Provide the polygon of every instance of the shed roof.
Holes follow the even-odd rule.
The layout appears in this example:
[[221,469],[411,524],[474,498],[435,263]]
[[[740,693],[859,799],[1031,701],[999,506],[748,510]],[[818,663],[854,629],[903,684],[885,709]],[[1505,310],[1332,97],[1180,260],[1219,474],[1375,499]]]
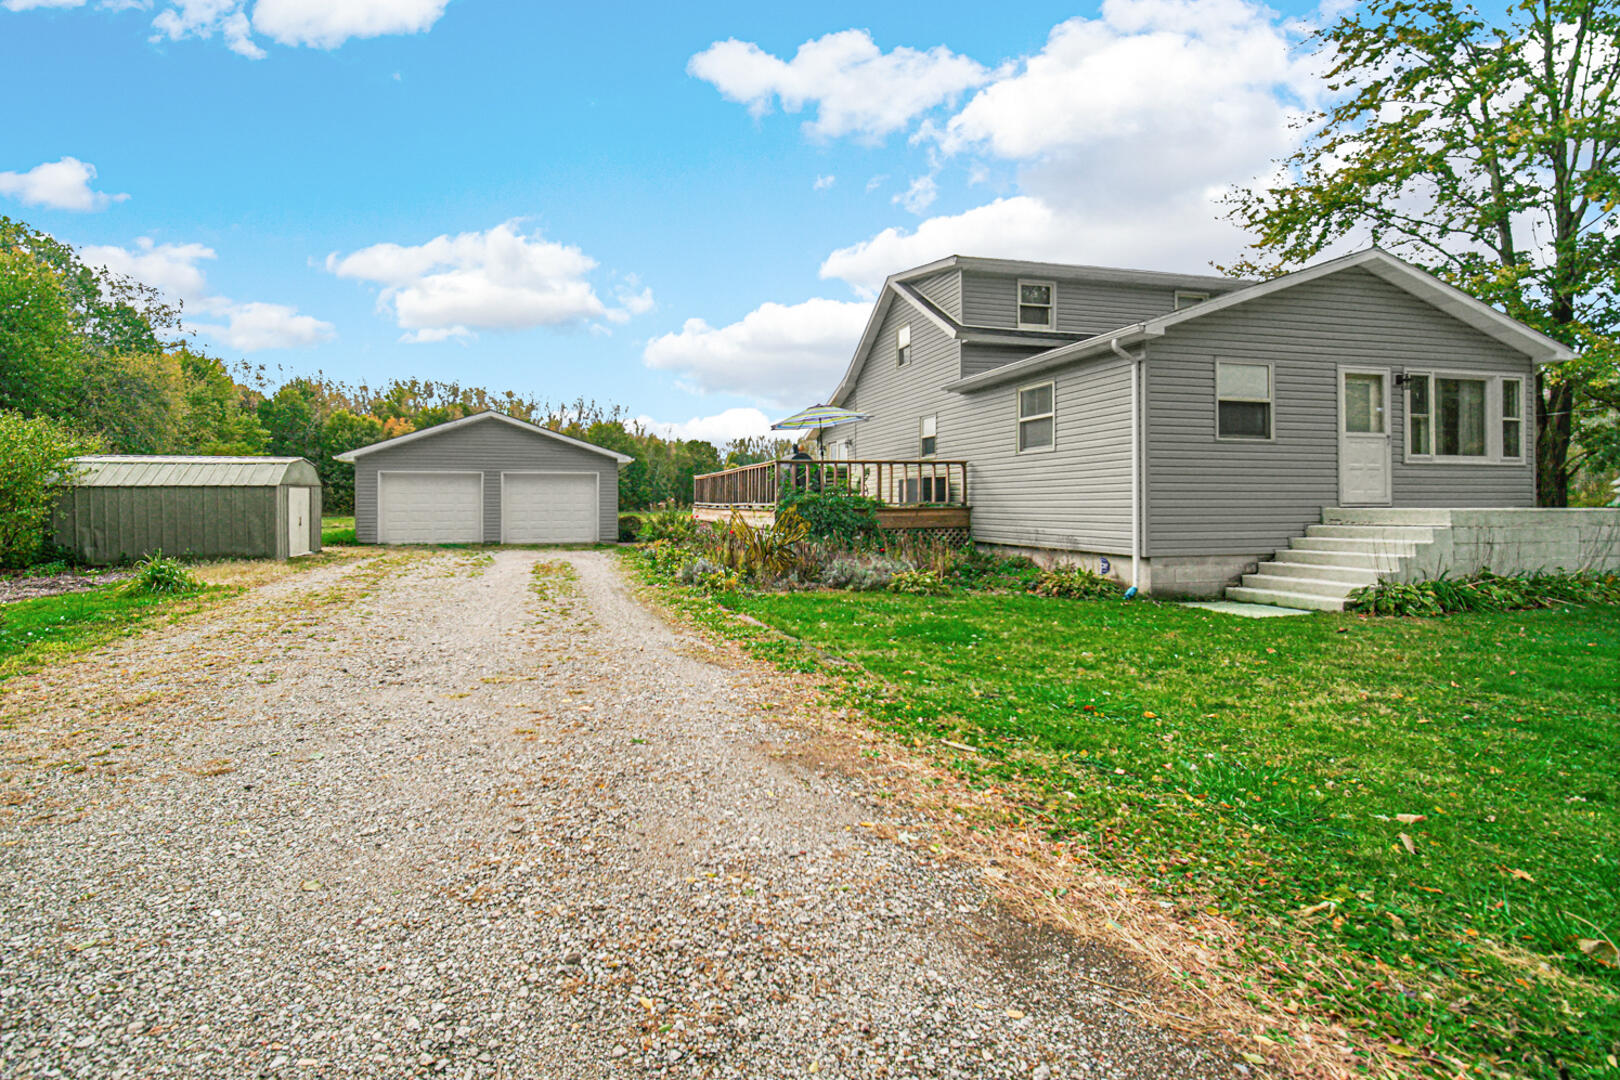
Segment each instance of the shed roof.
[[318,486],[320,482],[314,466],[302,457],[135,455],[88,455],[72,459],[78,468],[73,484],[85,487],[271,487],[284,484]]

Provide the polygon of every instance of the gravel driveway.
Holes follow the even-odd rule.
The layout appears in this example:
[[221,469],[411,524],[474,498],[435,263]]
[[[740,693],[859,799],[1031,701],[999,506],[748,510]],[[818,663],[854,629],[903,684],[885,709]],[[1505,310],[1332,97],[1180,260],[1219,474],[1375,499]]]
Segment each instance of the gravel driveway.
[[717,666],[631,596],[606,553],[404,551],[290,574],[210,612],[0,687],[0,1075],[33,1076],[856,1076],[1191,1077],[1228,1075],[1227,1056],[1184,1043],[1098,997],[1085,976],[1112,978],[1107,955],[1002,915],[970,874],[861,825],[877,820],[904,831],[926,826],[893,818],[857,782],[813,764],[792,727],[767,718],[772,676]]

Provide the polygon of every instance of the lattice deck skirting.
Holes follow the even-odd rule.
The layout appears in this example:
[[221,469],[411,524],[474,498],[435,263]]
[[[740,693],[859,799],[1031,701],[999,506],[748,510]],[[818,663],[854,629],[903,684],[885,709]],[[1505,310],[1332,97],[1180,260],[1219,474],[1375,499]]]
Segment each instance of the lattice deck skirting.
[[886,536],[912,536],[936,539],[954,546],[962,546],[971,542],[971,529],[954,525],[941,527],[915,527],[883,530]]

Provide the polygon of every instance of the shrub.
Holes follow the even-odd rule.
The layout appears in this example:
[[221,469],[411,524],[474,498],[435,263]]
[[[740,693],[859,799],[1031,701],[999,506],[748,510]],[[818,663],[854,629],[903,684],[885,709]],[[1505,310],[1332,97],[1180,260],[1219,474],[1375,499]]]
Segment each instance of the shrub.
[[170,595],[194,592],[202,589],[202,583],[180,562],[176,559],[163,556],[162,551],[156,551],[135,564],[134,572],[124,585],[125,590],[131,593],[146,595]]
[[809,535],[818,539],[837,541],[846,544],[867,543],[879,534],[878,512],[881,502],[874,498],[842,491],[824,491],[796,491],[783,496],[778,507],[778,517],[790,511],[798,515],[807,523]]
[[1123,594],[1118,583],[1089,570],[1073,567],[1058,567],[1039,571],[1031,591],[1038,595],[1056,598],[1084,600],[1096,600],[1117,599]]
[[682,566],[677,576],[682,583],[717,591],[729,591],[741,587],[742,579],[735,571],[729,570],[700,557]]
[[1346,601],[1346,611],[1399,616],[1433,616],[1472,611],[1502,611],[1557,606],[1563,604],[1620,603],[1620,575],[1583,573],[1569,574],[1553,573],[1507,576],[1485,571],[1457,578],[1445,576],[1418,582],[1385,581],[1358,589]]
[[636,540],[643,542],[650,542],[660,540],[688,541],[694,538],[697,533],[697,522],[690,514],[676,513],[662,513],[648,516],[641,521]]
[[806,553],[801,546],[809,534],[809,525],[792,507],[778,509],[774,522],[770,527],[752,527],[740,513],[735,513],[725,529],[717,536],[712,548],[713,553],[725,567],[749,578],[760,576],[775,578],[785,577],[807,567]]
[[903,594],[923,596],[934,596],[946,594],[950,589],[937,572],[925,569],[900,571],[894,575],[888,586],[889,591]]
[[642,519],[634,514],[621,514],[618,518],[618,539],[622,542],[636,542],[643,527]]
[[1031,559],[1021,556],[1002,556],[970,548],[952,570],[952,576],[960,583],[970,588],[986,590],[1029,591],[1034,588],[1042,572],[1040,567]]
[[897,574],[911,570],[909,565],[880,556],[868,557],[849,556],[832,560],[822,572],[822,581],[828,587],[853,591],[876,591],[887,589]]
[[23,567],[38,558],[43,548],[50,516],[64,486],[72,480],[71,458],[96,448],[91,441],[81,438],[64,425],[44,417],[28,418],[14,411],[0,410],[0,567]]

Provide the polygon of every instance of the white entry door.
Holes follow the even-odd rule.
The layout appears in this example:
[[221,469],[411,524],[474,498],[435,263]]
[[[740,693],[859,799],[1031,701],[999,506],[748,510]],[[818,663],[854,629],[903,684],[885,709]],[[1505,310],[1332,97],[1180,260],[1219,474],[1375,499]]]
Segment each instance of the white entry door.
[[311,550],[310,529],[311,489],[303,487],[294,487],[287,490],[288,506],[288,548],[289,558],[310,554]]
[[1391,445],[1389,433],[1389,370],[1377,368],[1339,368],[1339,455],[1340,503],[1346,505],[1388,505],[1391,501]]
[[483,541],[482,512],[483,475],[479,472],[403,472],[384,471],[379,474],[378,497],[379,541],[384,544],[443,543],[479,543]]
[[599,510],[598,473],[531,472],[503,472],[501,476],[502,492],[502,543],[590,543],[598,540]]

